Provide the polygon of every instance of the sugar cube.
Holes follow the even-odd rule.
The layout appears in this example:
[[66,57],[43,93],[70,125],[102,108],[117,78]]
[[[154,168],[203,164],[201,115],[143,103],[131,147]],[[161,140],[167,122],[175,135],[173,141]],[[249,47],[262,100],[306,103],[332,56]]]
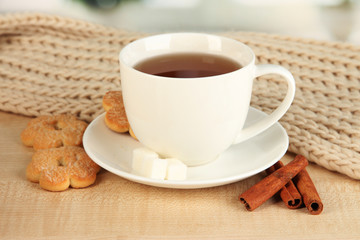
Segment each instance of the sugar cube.
[[164,159],[160,159],[157,153],[154,152],[146,148],[138,148],[133,150],[133,158],[132,165],[133,171],[145,177],[156,179],[165,179],[167,166],[168,162]]
[[187,175],[187,167],[184,163],[179,160],[175,158],[170,158],[166,159],[168,163],[166,175],[165,179],[170,180],[185,180]]

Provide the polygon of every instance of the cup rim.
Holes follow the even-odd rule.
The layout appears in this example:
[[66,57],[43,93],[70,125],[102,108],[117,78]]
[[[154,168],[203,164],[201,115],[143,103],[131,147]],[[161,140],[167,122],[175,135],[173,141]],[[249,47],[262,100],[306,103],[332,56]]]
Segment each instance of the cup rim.
[[[248,45],[235,39],[230,38],[218,35],[198,32],[173,32],[171,33],[165,33],[152,35],[137,39],[129,43],[122,48],[119,53],[118,57],[120,65],[125,66],[133,71],[149,76],[155,77],[160,79],[175,80],[194,80],[215,78],[219,76],[223,76],[230,75],[237,73],[241,71],[241,72],[250,67],[250,65],[255,65],[255,55],[252,49]],[[210,76],[203,77],[183,78],[168,77],[156,75],[154,75],[140,71],[134,68],[134,66],[123,60],[122,60],[124,55],[129,48],[134,45],[140,43],[138,42],[146,41],[150,39],[157,38],[165,36],[172,36],[174,35],[191,35],[204,36],[217,37],[226,41],[231,42],[235,44],[240,45],[249,52],[251,56],[249,61],[239,69],[226,73]],[[227,55],[222,55],[225,56]]]

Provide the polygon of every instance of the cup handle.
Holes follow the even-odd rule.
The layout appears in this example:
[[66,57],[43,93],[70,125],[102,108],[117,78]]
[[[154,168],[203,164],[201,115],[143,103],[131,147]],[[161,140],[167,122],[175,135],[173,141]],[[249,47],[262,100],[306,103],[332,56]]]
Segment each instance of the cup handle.
[[236,144],[246,140],[262,132],[277,122],[286,112],[289,108],[294,98],[295,94],[295,81],[291,73],[286,69],[280,66],[276,65],[268,64],[262,65],[256,65],[255,74],[255,78],[267,74],[277,74],[283,76],[287,80],[288,86],[287,92],[285,97],[281,103],[271,114],[267,116],[263,119],[245,128],[240,131],[233,144]]

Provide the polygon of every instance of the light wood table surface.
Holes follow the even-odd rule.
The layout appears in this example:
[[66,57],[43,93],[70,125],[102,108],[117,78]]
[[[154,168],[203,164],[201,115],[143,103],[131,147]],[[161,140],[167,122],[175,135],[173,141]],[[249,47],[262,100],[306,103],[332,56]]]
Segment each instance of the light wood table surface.
[[[305,208],[290,211],[278,198],[272,198],[253,212],[248,212],[238,200],[238,195],[263,178],[265,174],[261,173],[240,182],[212,188],[185,190],[160,188],[143,185],[126,180],[105,170],[101,170],[95,184],[85,189],[69,189],[63,192],[50,192],[40,189],[39,185],[26,180],[25,173],[26,166],[30,162],[33,150],[21,144],[20,135],[30,118],[0,111],[0,239],[360,239],[360,182],[340,174],[332,172],[311,163],[307,168],[316,186],[324,204],[324,211],[318,216],[310,215]],[[294,155],[287,153],[282,160],[286,163],[293,159]]]

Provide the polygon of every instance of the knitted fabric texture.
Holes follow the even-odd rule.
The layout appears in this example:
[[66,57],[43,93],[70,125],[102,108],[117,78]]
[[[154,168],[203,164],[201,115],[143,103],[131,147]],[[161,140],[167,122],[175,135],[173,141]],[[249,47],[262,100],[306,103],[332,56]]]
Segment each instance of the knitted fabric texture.
[[[118,52],[129,42],[145,36],[144,34],[118,30],[78,20],[43,14],[15,14],[0,16],[0,110],[31,116],[48,114],[71,113],[84,120],[90,121],[103,112],[102,107],[102,97],[108,90],[121,90],[119,73]],[[287,131],[290,140],[289,151],[303,155],[311,161],[328,169],[342,173],[354,179],[360,179],[360,47],[345,43],[321,41],[258,33],[240,32],[218,33],[245,43],[253,49],[257,57],[257,64],[279,64],[290,70],[294,76],[297,84],[296,94],[293,104],[280,121]],[[286,82],[278,75],[266,75],[255,80],[251,105],[265,112],[269,113],[279,105],[286,92]]]

